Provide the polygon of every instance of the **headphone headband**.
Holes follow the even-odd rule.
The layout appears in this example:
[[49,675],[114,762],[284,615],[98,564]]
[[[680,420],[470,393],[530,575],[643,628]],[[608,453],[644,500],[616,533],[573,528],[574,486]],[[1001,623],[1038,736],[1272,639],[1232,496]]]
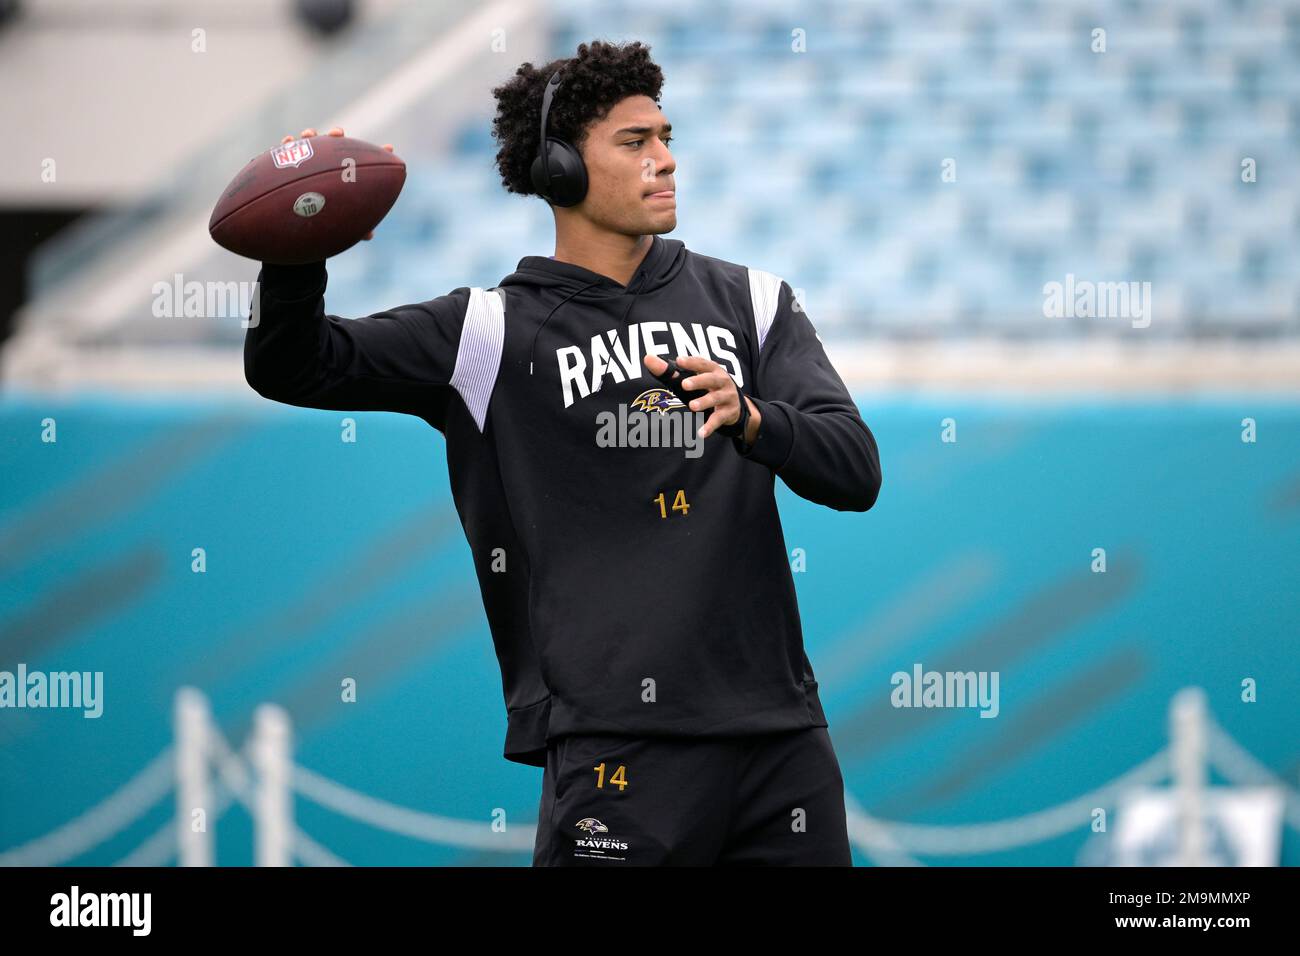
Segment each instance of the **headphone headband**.
[[542,162],[543,175],[546,186],[546,198],[550,199],[551,183],[549,164],[549,151],[547,143],[547,134],[548,116],[554,94],[562,81],[561,71],[557,70],[549,79],[544,90],[541,115],[539,149]]

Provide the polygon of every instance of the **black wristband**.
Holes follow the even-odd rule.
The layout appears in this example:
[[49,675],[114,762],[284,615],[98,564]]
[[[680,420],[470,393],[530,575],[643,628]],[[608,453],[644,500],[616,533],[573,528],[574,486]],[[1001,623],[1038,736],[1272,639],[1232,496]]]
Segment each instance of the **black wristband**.
[[740,415],[736,422],[722,426],[718,430],[718,434],[730,437],[743,437],[751,415],[748,402],[743,391],[736,386],[740,407]]

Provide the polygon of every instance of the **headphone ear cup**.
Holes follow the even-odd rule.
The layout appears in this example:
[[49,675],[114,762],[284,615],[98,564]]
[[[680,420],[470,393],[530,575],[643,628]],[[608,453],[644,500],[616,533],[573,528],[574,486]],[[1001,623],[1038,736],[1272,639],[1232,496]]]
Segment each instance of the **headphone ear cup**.
[[551,175],[549,187],[544,178],[541,155],[534,159],[530,171],[530,177],[537,192],[548,199],[556,206],[567,207],[578,204],[585,196],[588,185],[587,171],[581,156],[573,146],[564,141],[549,137],[547,141],[549,170]]
[[[533,161],[530,168],[530,178],[533,186],[537,194],[545,198],[548,190],[544,178],[542,158],[539,154]],[[551,166],[553,172],[556,166]]]

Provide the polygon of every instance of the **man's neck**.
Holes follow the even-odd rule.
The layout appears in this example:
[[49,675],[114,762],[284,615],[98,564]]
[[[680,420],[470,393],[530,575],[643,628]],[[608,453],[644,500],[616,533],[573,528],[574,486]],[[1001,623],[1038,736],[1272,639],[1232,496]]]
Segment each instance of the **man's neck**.
[[582,267],[592,272],[612,279],[622,285],[627,286],[652,247],[654,235],[631,236],[579,228],[557,229],[555,259]]

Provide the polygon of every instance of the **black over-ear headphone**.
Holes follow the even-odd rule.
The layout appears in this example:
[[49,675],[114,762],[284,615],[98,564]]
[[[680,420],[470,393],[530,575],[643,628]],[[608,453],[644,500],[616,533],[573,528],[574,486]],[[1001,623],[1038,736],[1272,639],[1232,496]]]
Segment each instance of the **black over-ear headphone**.
[[556,71],[549,79],[544,90],[541,112],[541,122],[538,154],[531,165],[530,174],[532,182],[538,193],[556,206],[567,207],[578,204],[585,196],[588,185],[587,172],[579,150],[566,141],[547,135],[547,120],[553,96],[561,81],[561,71]]

